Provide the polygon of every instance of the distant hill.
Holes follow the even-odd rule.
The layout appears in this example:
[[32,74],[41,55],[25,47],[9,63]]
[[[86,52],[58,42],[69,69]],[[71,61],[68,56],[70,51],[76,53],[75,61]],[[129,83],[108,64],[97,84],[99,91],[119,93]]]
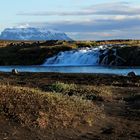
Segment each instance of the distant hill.
[[7,28],[3,31],[1,32],[0,37],[1,40],[65,40],[69,41],[72,40],[72,39],[68,37],[65,33],[55,30],[44,28],[27,27],[17,27],[15,28]]

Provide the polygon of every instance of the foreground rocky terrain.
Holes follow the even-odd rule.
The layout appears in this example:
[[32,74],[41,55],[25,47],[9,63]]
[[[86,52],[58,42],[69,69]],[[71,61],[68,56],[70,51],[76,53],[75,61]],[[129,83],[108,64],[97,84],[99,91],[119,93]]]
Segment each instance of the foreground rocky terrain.
[[15,140],[78,140],[136,140],[140,139],[140,92],[140,76],[133,76],[135,77],[128,76],[107,75],[99,74],[71,74],[49,73],[20,73],[16,74],[8,73],[0,73],[0,139]]

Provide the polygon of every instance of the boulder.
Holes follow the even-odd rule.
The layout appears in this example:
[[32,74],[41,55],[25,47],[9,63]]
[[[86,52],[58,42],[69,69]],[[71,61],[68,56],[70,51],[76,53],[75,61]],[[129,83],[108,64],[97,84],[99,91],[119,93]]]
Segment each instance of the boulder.
[[134,77],[136,76],[136,73],[132,71],[133,72],[129,72],[127,75],[127,76]]
[[18,70],[14,69],[12,69],[12,74],[18,74],[19,73]]

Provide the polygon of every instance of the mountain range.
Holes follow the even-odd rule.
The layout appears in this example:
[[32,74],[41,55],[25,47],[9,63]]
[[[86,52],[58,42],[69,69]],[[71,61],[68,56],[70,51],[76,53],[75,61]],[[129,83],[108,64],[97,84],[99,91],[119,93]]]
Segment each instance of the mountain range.
[[3,29],[5,30],[1,32],[0,37],[1,40],[40,40],[38,41],[43,40],[66,40],[68,41],[73,40],[64,33],[63,32],[51,29],[43,28],[27,27],[15,27],[13,28],[9,28]]

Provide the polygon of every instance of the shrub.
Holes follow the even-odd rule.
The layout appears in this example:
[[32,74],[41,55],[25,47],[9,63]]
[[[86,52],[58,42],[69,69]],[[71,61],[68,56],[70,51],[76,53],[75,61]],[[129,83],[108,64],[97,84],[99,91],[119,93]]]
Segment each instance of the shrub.
[[45,90],[48,91],[50,91],[62,94],[64,95],[75,96],[79,97],[85,100],[89,100],[93,101],[98,100],[100,101],[108,99],[112,99],[112,93],[110,88],[103,86],[105,87],[91,86],[84,85],[68,84],[60,82],[56,82],[51,85],[46,86]]
[[76,89],[76,85],[74,84],[67,84],[59,82],[57,82],[49,86],[49,89],[52,91],[59,92],[63,92],[72,90]]

